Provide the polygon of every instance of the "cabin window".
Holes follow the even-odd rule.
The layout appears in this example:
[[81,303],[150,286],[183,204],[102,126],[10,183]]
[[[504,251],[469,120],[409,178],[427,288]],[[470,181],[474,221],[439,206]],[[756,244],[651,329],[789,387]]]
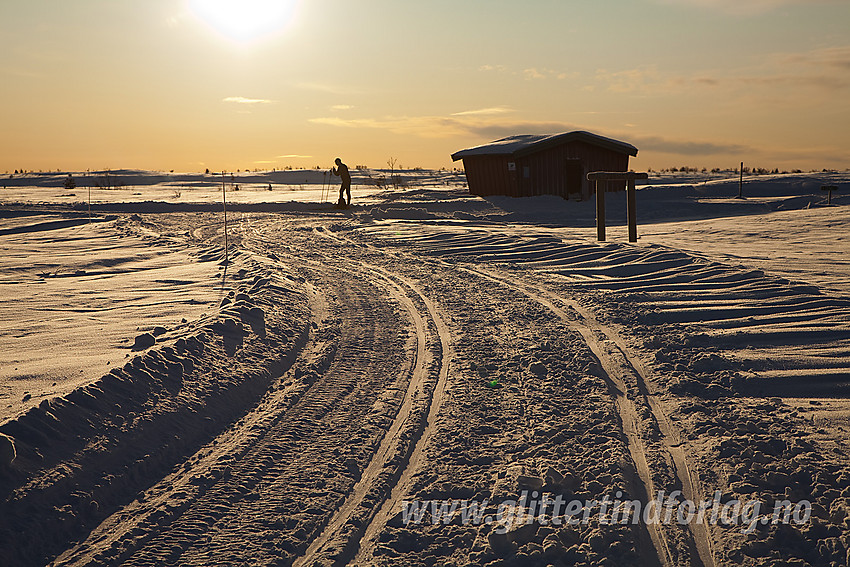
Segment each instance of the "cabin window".
[[530,178],[530,166],[523,166],[523,177],[527,179]]

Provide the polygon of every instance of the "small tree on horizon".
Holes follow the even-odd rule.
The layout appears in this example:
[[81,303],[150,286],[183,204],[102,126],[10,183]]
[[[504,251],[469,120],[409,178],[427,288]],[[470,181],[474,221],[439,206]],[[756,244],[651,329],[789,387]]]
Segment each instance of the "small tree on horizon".
[[390,169],[389,179],[394,189],[397,190],[399,185],[397,176],[395,176],[394,171],[395,171],[395,167],[398,161],[397,158],[391,157],[388,158],[387,163]]

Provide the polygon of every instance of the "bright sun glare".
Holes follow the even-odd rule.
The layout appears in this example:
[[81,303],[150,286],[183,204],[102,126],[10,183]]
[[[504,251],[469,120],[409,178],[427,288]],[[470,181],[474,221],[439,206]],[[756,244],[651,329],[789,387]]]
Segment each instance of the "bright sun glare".
[[189,5],[192,12],[218,32],[233,40],[244,43],[251,42],[282,31],[291,20],[297,0],[190,0]]

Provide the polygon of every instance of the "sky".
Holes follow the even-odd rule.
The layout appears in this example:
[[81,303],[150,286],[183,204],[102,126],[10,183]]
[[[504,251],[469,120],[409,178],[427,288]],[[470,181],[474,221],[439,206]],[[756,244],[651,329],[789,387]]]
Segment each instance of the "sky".
[[850,2],[844,0],[463,0],[29,0],[0,2],[0,171],[126,168],[185,171],[329,167],[338,156],[350,166],[386,167],[391,157],[401,167],[450,168],[452,152],[510,135],[586,130],[631,143],[640,150],[629,166],[639,171],[680,166],[734,168],[742,161],[753,168],[850,169]]

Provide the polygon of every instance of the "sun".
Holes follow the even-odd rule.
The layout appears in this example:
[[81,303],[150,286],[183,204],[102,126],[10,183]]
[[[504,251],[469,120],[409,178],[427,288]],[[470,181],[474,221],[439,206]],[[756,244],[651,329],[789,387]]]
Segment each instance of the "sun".
[[282,32],[291,21],[298,0],[189,0],[190,10],[200,19],[215,30],[230,39],[240,43],[249,43]]

